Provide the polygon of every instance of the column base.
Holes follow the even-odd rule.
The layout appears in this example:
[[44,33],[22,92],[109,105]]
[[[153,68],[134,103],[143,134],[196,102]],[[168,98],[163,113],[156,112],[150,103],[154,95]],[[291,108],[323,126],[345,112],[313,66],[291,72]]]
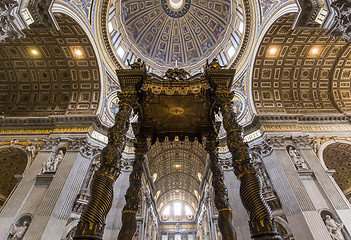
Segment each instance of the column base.
[[79,222],[77,226],[77,228],[73,237],[74,240],[80,240],[84,239],[89,240],[100,240],[104,239],[102,237],[104,232],[105,224],[96,223],[84,222]]

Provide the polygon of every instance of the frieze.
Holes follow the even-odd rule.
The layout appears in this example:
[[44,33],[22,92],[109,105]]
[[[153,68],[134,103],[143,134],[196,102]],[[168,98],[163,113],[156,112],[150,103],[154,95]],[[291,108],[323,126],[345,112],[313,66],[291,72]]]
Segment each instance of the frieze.
[[185,82],[183,81],[168,81],[166,82],[160,78],[156,76],[152,75],[150,75],[151,77],[147,79],[144,83],[141,88],[141,90],[146,91],[150,90],[153,94],[160,95],[158,94],[164,93],[168,95],[179,95],[196,94],[200,93],[202,89],[209,89],[210,87],[208,83],[200,76],[202,75],[196,75],[192,77],[192,78]]
[[351,125],[318,125],[302,125],[284,124],[278,125],[280,124],[264,124],[260,127],[262,131],[340,131],[351,130]]
[[69,126],[64,126],[60,127],[46,127],[38,128],[32,127],[34,128],[0,128],[0,134],[48,134],[52,133],[71,132],[88,132],[90,128],[90,126],[84,126],[80,127],[76,126],[73,127]]

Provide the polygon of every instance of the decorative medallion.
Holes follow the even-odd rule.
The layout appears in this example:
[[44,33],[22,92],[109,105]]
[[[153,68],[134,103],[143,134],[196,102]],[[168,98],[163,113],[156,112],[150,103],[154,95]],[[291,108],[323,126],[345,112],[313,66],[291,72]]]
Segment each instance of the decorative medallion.
[[180,107],[174,107],[170,109],[169,108],[169,112],[174,115],[180,115],[184,113],[184,109]]

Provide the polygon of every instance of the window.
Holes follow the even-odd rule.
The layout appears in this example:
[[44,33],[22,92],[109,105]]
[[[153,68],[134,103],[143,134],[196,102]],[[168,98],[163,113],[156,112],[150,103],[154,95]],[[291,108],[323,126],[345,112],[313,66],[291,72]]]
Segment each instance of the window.
[[182,204],[181,202],[175,202],[173,208],[175,217],[176,216],[181,216]]

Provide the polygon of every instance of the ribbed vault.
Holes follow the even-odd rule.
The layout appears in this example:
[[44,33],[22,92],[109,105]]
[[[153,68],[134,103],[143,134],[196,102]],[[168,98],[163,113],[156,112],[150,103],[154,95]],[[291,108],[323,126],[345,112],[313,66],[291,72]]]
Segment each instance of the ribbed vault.
[[166,139],[163,143],[156,142],[147,154],[149,169],[154,178],[154,194],[159,211],[166,204],[174,200],[181,200],[187,202],[196,210],[199,198],[201,195],[201,188],[200,188],[202,177],[204,173],[206,162],[207,153],[197,141],[191,142],[188,140],[171,142]]
[[8,40],[4,43],[0,43],[0,112],[7,116],[46,116],[54,114],[93,114],[97,110],[100,97],[100,88],[101,88],[97,58],[88,37],[78,23],[66,15],[56,13],[55,17],[60,27],[60,30],[25,30],[26,37],[18,39]]
[[294,14],[287,14],[278,19],[269,29],[263,39],[258,50],[255,60],[252,75],[252,90],[254,105],[258,113],[263,113],[312,114],[350,112],[351,96],[350,86],[351,68],[351,47],[339,38],[335,39],[325,36],[325,31],[320,29],[312,30],[293,30],[292,28],[296,15]]

